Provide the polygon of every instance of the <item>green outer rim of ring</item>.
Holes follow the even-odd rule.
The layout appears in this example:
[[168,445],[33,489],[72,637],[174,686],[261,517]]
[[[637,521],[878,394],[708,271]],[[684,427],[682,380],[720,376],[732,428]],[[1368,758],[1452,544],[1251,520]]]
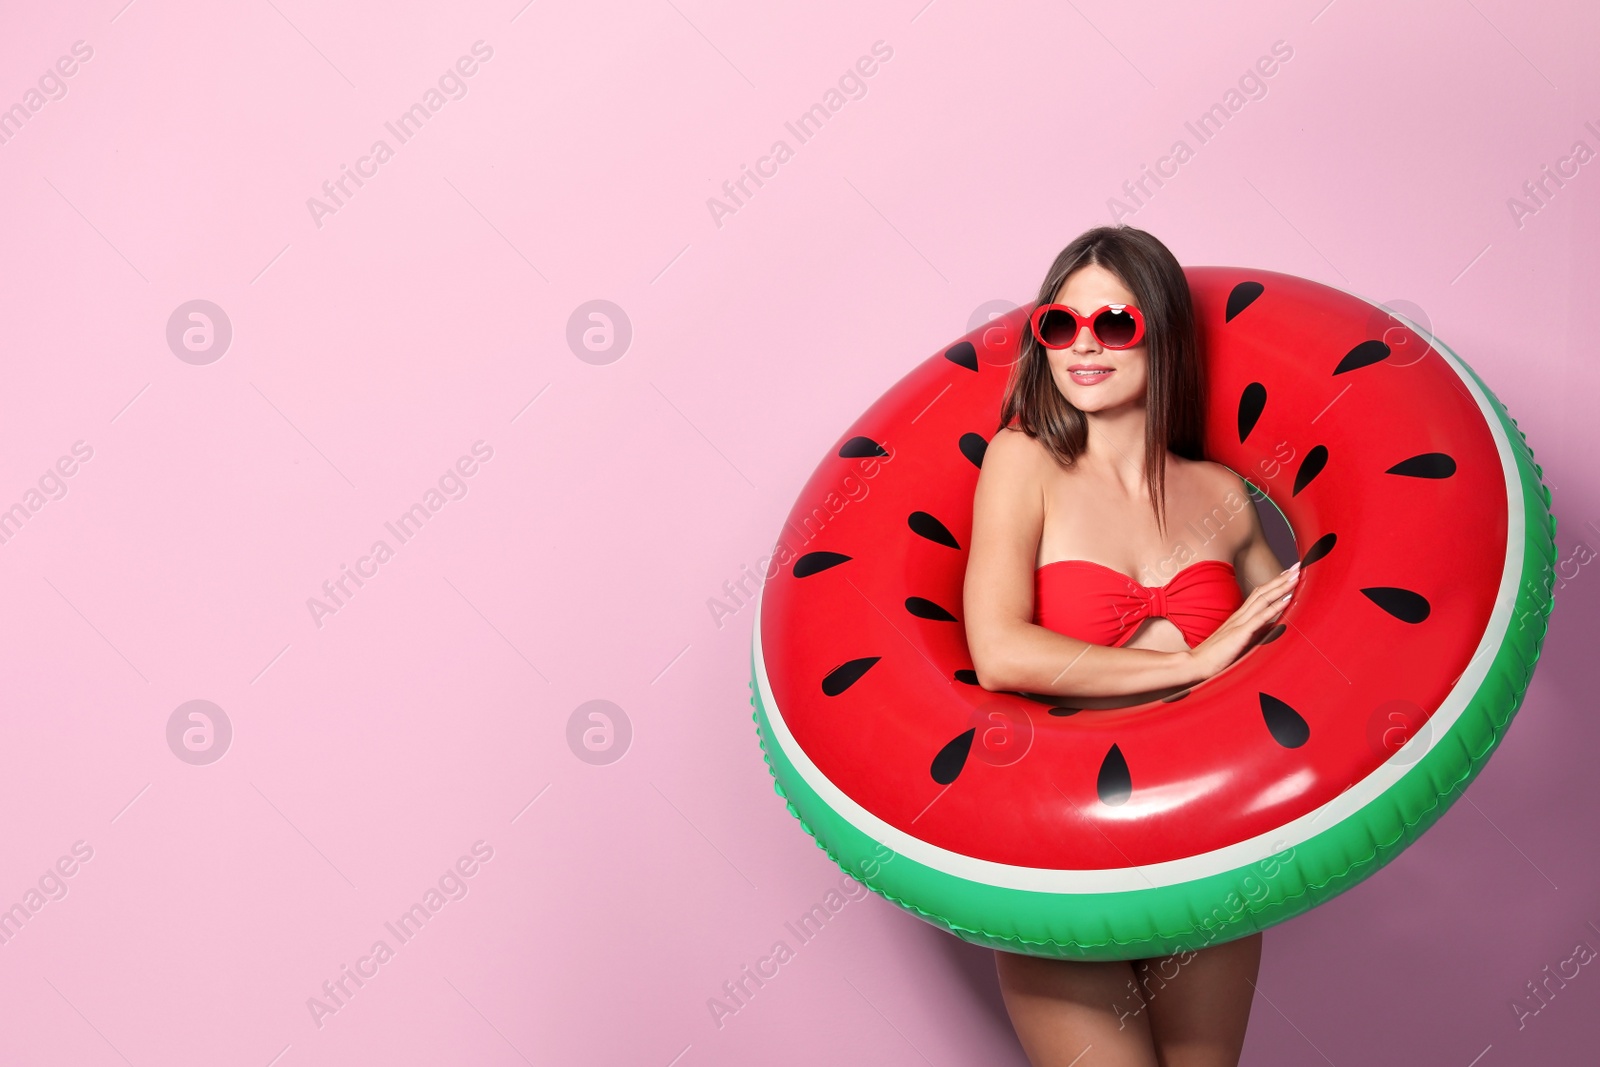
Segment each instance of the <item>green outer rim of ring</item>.
[[1553,601],[1552,575],[1556,553],[1549,489],[1516,422],[1476,372],[1456,357],[1479,385],[1505,430],[1522,485],[1525,522],[1523,569],[1510,625],[1481,684],[1454,725],[1396,783],[1355,814],[1266,861],[1175,885],[1115,893],[1059,894],[998,887],[943,873],[890,850],[828,806],[805,782],[773,738],[755,677],[754,642],[751,653],[752,716],[775,790],[814,841],[841,869],[872,891],[930,923],[974,944],[1035,956],[1092,960],[1157,958],[1243,937],[1298,915],[1356,885],[1388,863],[1431,826],[1475,778],[1502,739],[1525,694],[1541,652]]

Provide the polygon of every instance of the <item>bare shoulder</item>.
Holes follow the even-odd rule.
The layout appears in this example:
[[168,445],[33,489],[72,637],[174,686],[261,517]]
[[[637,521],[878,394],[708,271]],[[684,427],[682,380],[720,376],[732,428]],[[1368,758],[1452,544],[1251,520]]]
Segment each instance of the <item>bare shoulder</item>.
[[1224,465],[1210,460],[1187,461],[1199,477],[1199,481],[1210,498],[1220,501],[1230,514],[1237,514],[1246,520],[1235,537],[1235,554],[1241,553],[1253,546],[1261,536],[1261,526],[1254,502],[1252,488],[1247,480]]
[[1245,502],[1250,499],[1251,491],[1247,481],[1241,476],[1222,464],[1209,460],[1193,461],[1195,466],[1211,481],[1207,484],[1215,485],[1219,490],[1237,493]]
[[998,430],[988,443],[983,456],[981,475],[997,476],[1006,481],[1035,479],[1050,460],[1049,455],[1042,444],[1022,431],[1007,427]]
[[1016,463],[1033,461],[1045,451],[1039,442],[1022,431],[1009,427],[1004,427],[997,431],[988,443],[984,458],[985,467],[988,463],[991,456],[999,455],[1004,457],[1003,462]]
[[1210,496],[1224,496],[1230,493],[1235,493],[1248,499],[1249,491],[1244,479],[1222,464],[1209,460],[1194,460],[1168,453],[1170,458],[1185,473],[1191,484]]
[[983,526],[994,520],[1006,525],[1043,511],[1044,463],[1049,462],[1049,456],[1041,443],[1023,432],[1007,427],[997,431],[986,446],[979,474],[975,504],[975,522]]

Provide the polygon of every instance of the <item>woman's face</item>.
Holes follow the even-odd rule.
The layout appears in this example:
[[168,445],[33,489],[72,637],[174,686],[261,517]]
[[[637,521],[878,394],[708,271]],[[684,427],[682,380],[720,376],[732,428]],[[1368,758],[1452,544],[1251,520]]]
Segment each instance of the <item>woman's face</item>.
[[[1079,330],[1077,339],[1065,349],[1046,349],[1052,376],[1065,398],[1082,412],[1099,412],[1125,405],[1143,405],[1147,386],[1148,326],[1146,336],[1137,346],[1123,349],[1106,349],[1101,346],[1087,326]],[[1081,315],[1088,315],[1107,304],[1136,304],[1133,295],[1114,274],[1097,264],[1087,264],[1069,275],[1055,296],[1055,302],[1065,305]],[[1106,368],[1110,373],[1089,373],[1089,368]]]

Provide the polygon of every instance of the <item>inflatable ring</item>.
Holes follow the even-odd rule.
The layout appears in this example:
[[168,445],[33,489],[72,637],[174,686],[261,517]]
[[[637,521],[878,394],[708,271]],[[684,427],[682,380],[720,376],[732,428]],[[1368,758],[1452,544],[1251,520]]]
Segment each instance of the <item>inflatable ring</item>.
[[1110,960],[1170,955],[1252,934],[1316,906],[1369,877],[1429,828],[1482,769],[1518,709],[1540,654],[1552,601],[1555,526],[1541,472],[1515,422],[1467,364],[1422,328],[1352,294],[1290,275],[1229,267],[1186,268],[1206,359],[1206,457],[1234,470],[1288,522],[1303,569],[1295,600],[1260,642],[1222,673],[1166,699],[1114,710],[1075,710],[1067,699],[980,688],[965,641],[962,592],[975,483],[1031,306],[1020,308],[925,360],[873,404],[818,465],[790,514],[758,598],[752,649],[752,719],[778,794],[828,856],[873,892],[973,944],[1044,957]]

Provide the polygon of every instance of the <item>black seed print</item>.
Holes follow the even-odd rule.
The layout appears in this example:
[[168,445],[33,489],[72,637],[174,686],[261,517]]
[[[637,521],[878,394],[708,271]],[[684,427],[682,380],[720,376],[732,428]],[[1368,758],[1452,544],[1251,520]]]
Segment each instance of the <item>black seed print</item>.
[[935,621],[957,621],[955,616],[935,602],[920,597],[912,596],[905,599],[906,609],[915,616]]
[[1390,346],[1379,340],[1369,340],[1357,345],[1344,356],[1333,372],[1336,375],[1360,368],[1384,360],[1390,353]]
[[1265,291],[1262,283],[1254,281],[1245,281],[1234,286],[1228,298],[1225,313],[1225,322],[1229,322],[1254,302]]
[[1331,552],[1337,540],[1337,535],[1333,533],[1328,533],[1317,539],[1310,547],[1300,561],[1302,571]]
[[935,757],[930,768],[931,775],[935,782],[941,785],[948,785],[958,777],[964,767],[977,729],[972,728],[959,735],[946,744]]
[[945,358],[951,362],[975,372],[979,369],[977,356],[974,346],[971,342],[962,341],[953,346],[944,353]]
[[1419,623],[1427,619],[1431,610],[1428,600],[1417,592],[1399,587],[1368,587],[1359,590],[1381,608],[1396,618],[1409,623]]
[[1291,496],[1296,495],[1320,473],[1326,464],[1328,457],[1328,449],[1322,445],[1317,445],[1310,449],[1296,474]]
[[980,435],[969,431],[960,438],[958,446],[963,455],[975,466],[981,468],[988,442]]
[[1105,804],[1114,806],[1122,804],[1130,798],[1132,789],[1131,777],[1127,763],[1118,746],[1114,743],[1103,760],[1097,779],[1097,790],[1100,800]]
[[921,511],[914,511],[908,517],[908,525],[913,532],[926,539],[951,548],[959,550],[960,545],[945,525],[929,513]]
[[1449,454],[1438,452],[1418,454],[1402,461],[1387,469],[1386,473],[1423,478],[1441,479],[1453,476],[1457,469],[1456,462]]
[[832,697],[845,692],[882,658],[877,656],[869,656],[848,661],[829,672],[822,682],[822,689],[825,695]]
[[796,560],[791,573],[797,578],[805,578],[850,560],[853,557],[830,551],[815,551],[804,554]]
[[1274,740],[1284,748],[1299,748],[1309,737],[1309,725],[1290,705],[1262,691],[1258,696],[1266,726]]
[[1264,409],[1267,398],[1266,387],[1259,382],[1253,382],[1246,386],[1240,398],[1237,418],[1240,444],[1244,442],[1252,431]]
[[889,454],[881,445],[869,438],[862,436],[855,436],[846,441],[837,454],[842,458],[856,458],[874,456],[888,456]]

